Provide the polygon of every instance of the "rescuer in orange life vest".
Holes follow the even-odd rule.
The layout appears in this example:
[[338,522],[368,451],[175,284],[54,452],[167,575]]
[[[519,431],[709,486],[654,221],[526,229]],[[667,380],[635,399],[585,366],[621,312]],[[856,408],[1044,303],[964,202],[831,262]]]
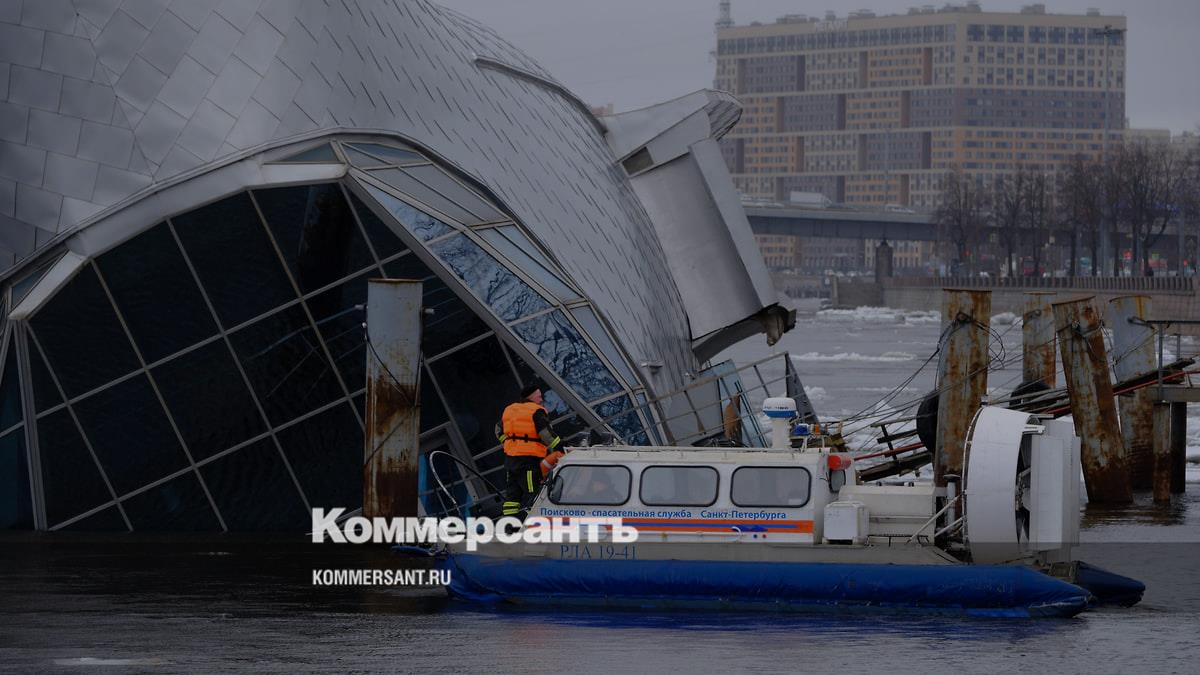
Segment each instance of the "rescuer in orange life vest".
[[503,516],[516,516],[523,519],[545,476],[563,454],[556,449],[562,441],[551,426],[547,412],[542,405],[543,395],[540,383],[531,383],[522,388],[520,401],[511,404],[504,410],[501,421],[496,425],[497,438],[503,443],[507,484],[503,506]]

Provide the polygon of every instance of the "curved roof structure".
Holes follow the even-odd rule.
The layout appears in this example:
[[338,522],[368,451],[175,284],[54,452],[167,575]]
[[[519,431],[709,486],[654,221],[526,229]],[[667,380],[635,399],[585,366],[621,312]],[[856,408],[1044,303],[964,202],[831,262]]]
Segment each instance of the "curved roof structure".
[[0,33],[0,61],[9,60],[4,140],[0,142],[0,178],[10,185],[17,207],[0,213],[0,244],[16,259],[145,190],[276,141],[323,129],[387,129],[431,148],[488,187],[555,251],[622,326],[652,322],[656,329],[631,331],[624,336],[642,359],[672,361],[688,341],[687,322],[677,302],[660,302],[677,294],[643,210],[624,182],[612,180],[612,157],[592,118],[561,90],[478,64],[481,57],[554,83],[540,66],[478,22],[424,0],[377,3],[241,2],[194,0],[173,3],[94,0],[41,0],[5,5],[20,12]]
[[[439,413],[422,422],[422,444],[447,442],[492,471],[499,467],[488,420],[518,381],[544,377],[558,393],[551,406],[564,424],[608,427],[625,436],[671,435],[671,412],[646,402],[686,385],[723,347],[756,332],[775,340],[791,323],[776,301],[715,141],[739,118],[741,106],[725,93],[700,92],[654,107],[601,119],[544,69],[483,25],[425,0],[327,3],[287,0],[27,0],[0,6],[0,243],[6,322],[0,403],[21,415],[0,421],[0,455],[27,467],[34,523],[41,528],[120,522],[133,530],[154,493],[214,514],[221,529],[246,529],[225,519],[232,497],[223,463],[294,485],[306,507],[329,486],[307,484],[314,467],[288,449],[291,431],[337,411],[343,433],[314,447],[312,457],[340,456],[352,467],[355,443],[361,448],[361,345],[351,341],[367,275],[408,276],[426,280],[426,305],[444,307],[461,331],[427,336],[422,348]],[[250,418],[213,413],[200,433],[160,372],[172,369],[174,380],[215,388]],[[172,460],[160,466],[154,447],[122,449],[113,419],[158,430]],[[95,464],[90,492],[64,479],[64,461]],[[135,413],[105,406],[117,400],[141,401]],[[55,490],[93,496],[64,505]]]

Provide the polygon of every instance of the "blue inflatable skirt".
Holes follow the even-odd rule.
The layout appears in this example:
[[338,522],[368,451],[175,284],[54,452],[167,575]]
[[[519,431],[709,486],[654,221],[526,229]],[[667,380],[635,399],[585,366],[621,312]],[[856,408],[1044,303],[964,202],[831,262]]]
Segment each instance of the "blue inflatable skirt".
[[829,610],[873,610],[960,614],[991,617],[1070,617],[1087,608],[1091,595],[1087,590],[1019,565],[913,565],[654,560],[582,560],[512,559],[455,553],[438,564],[451,572],[450,594],[469,601],[561,605],[590,605],[643,608],[701,608],[784,611]]

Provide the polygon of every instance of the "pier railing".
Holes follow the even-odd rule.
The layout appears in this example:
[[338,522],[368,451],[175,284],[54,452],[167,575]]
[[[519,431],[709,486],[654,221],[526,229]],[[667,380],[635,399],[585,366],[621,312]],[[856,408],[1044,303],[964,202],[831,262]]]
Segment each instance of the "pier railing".
[[1196,291],[1196,277],[1037,277],[1027,276],[1006,277],[947,276],[943,277],[899,277],[888,279],[886,285],[895,288],[944,288],[999,289],[1015,288],[1037,290],[1069,290],[1107,292],[1145,292],[1191,294]]
[[[686,386],[640,403],[635,407],[651,422],[650,439],[652,443],[679,446],[706,445],[742,445],[761,448],[768,443],[759,415],[763,400],[774,395],[796,398],[799,417],[813,419],[814,412],[788,354],[782,353],[740,366],[725,362],[712,367]],[[615,428],[620,428],[619,420],[630,415],[627,410],[604,420]]]

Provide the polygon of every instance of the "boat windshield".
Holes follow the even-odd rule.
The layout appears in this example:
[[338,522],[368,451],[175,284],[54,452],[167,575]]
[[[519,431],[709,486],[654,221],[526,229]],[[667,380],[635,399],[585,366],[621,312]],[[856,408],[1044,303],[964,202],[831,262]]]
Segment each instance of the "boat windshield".
[[572,465],[563,467],[558,471],[549,492],[549,500],[556,505],[619,505],[627,502],[630,495],[631,473],[627,467],[615,465]]

